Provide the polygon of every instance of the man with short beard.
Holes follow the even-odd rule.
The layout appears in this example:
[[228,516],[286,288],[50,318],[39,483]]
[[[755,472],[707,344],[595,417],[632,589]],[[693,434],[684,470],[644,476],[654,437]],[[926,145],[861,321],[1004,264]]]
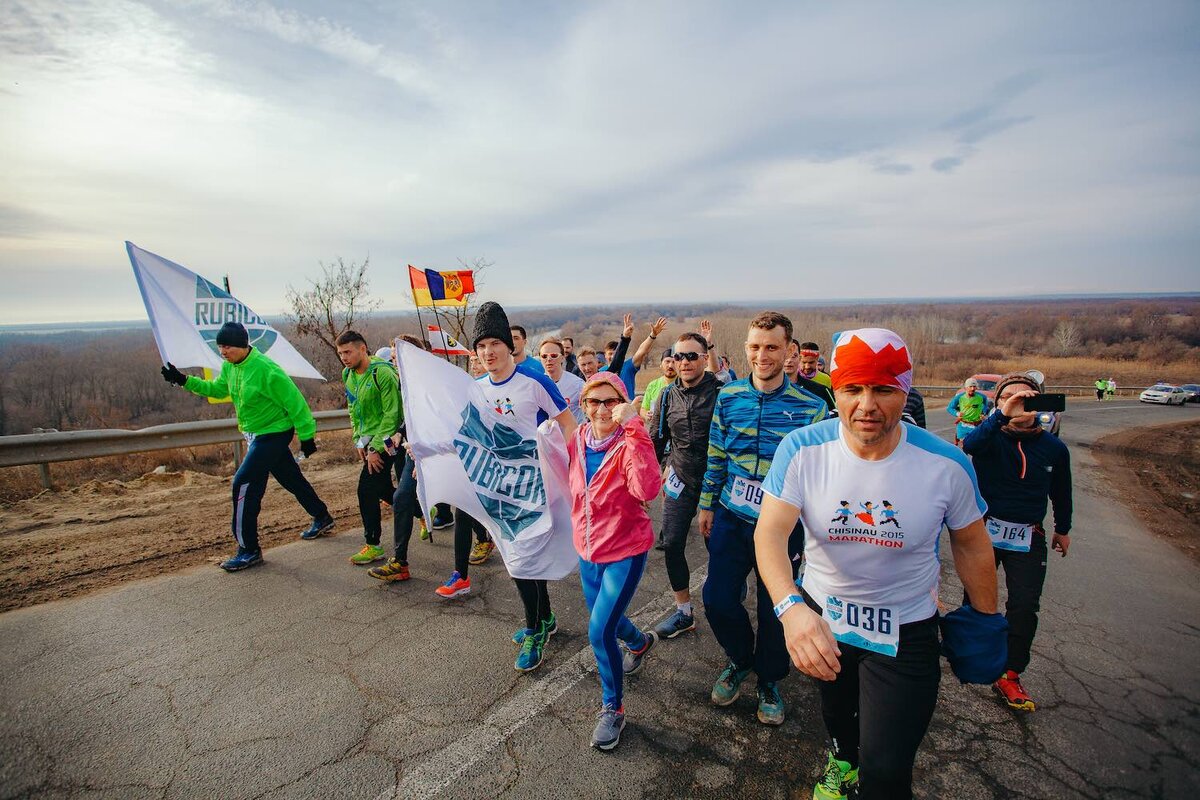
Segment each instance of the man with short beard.
[[653,379],[648,385],[644,393],[640,412],[644,420],[649,421],[652,415],[654,406],[661,393],[677,376],[675,365],[671,349],[666,349],[663,354],[660,363],[661,376]]
[[511,336],[515,347],[514,354],[514,361],[517,366],[522,366],[544,374],[544,368],[539,358],[530,358],[526,350],[527,342],[527,336],[526,329],[519,325],[511,325]]
[[577,360],[574,350],[573,337],[562,337],[561,340],[565,353],[564,370],[581,378],[583,377],[579,371]]
[[[713,686],[710,699],[715,706],[729,706],[739,697],[742,683],[752,671],[757,675],[758,721],[768,725],[781,725],[784,720],[784,702],[776,684],[787,675],[789,662],[781,625],[771,610],[772,603],[761,580],[757,581],[757,635],[743,604],[747,577],[755,568],[754,529],[762,499],[762,485],[781,439],[792,431],[824,419],[827,409],[825,402],[789,382],[782,369],[792,342],[792,321],[778,312],[762,312],[751,321],[744,348],[751,377],[731,382],[720,390],[710,429],[706,472],[699,504],[699,530],[708,539],[709,569],[703,590],[705,614],[729,661]],[[803,527],[796,526],[792,548],[797,557],[802,548]]]

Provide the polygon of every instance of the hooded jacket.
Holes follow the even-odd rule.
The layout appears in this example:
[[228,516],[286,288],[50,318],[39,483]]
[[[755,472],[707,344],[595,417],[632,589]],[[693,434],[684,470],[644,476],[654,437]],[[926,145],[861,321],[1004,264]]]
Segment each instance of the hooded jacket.
[[197,395],[215,398],[231,397],[235,409],[240,432],[253,434],[263,434],[284,432],[294,428],[298,439],[304,441],[312,439],[316,432],[316,423],[304,397],[292,379],[275,362],[255,348],[251,348],[246,358],[238,364],[224,362],[219,375],[210,382],[194,376],[188,376],[184,388]]
[[572,497],[572,516],[574,545],[581,558],[592,563],[611,563],[648,552],[654,544],[653,526],[645,504],[656,497],[662,488],[662,478],[655,459],[653,445],[640,417],[634,417],[623,425],[623,438],[610,448],[589,482],[586,477],[586,423],[580,426],[567,444],[569,460],[569,486]]
[[403,426],[403,409],[400,397],[397,371],[389,362],[371,355],[366,371],[361,376],[354,369],[344,368],[342,375],[354,439],[370,437],[369,446],[379,453],[385,453],[385,440],[393,435]]

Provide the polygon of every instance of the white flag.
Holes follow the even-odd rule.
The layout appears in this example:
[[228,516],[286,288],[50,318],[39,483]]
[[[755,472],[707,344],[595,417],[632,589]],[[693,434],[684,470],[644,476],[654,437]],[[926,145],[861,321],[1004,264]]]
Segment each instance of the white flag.
[[437,325],[427,325],[428,337],[433,353],[443,355],[469,356],[473,354],[453,338],[446,334]]
[[266,354],[291,376],[324,380],[323,376],[272,326],[226,291],[197,274],[173,262],[142,249],[127,241],[126,247],[149,318],[161,358],[180,367],[207,367],[219,372],[223,361],[217,349],[216,336],[222,325],[229,321],[241,323],[247,330],[251,346]]
[[559,580],[570,574],[579,562],[572,540],[566,447],[556,421],[549,420],[537,428],[520,426],[519,420],[499,420],[478,385],[464,371],[402,340],[396,352],[399,369],[408,438],[416,461],[418,498],[427,516],[435,504],[446,501],[482,524],[490,532],[510,574],[516,578]]

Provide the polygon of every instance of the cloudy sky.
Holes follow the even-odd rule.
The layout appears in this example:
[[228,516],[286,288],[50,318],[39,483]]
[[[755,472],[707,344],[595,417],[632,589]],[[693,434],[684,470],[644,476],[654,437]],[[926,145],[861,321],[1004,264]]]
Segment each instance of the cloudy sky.
[[122,242],[126,239],[213,278],[229,273],[237,296],[265,315],[282,311],[285,287],[318,273],[318,261],[371,259],[372,287],[388,308],[403,306],[407,263],[442,269],[479,256],[492,261],[483,296],[514,304],[670,299],[851,298],[1200,290],[1200,3],[974,3],[628,2],[268,2],[256,0],[7,0],[0,13],[0,323],[137,318],[144,315]]

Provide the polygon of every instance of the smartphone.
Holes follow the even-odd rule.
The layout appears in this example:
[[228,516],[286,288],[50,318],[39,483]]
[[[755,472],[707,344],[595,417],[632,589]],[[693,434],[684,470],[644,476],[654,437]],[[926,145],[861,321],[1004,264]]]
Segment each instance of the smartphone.
[[1025,411],[1034,412],[1065,412],[1065,394],[1057,393],[1041,393],[1031,397],[1025,398],[1023,403]]

